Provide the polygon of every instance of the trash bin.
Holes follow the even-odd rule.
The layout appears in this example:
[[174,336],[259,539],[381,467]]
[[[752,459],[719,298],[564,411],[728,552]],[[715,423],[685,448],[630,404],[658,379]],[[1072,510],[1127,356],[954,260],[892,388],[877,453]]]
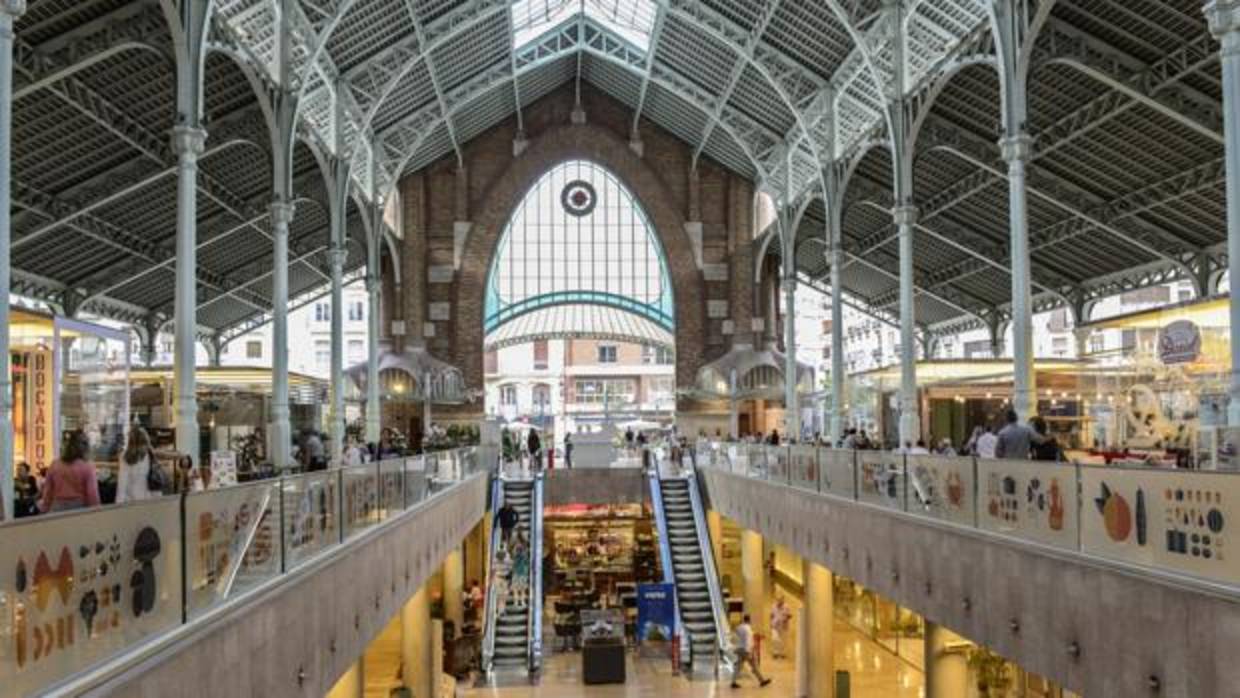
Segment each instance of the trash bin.
[[850,677],[850,673],[845,670],[837,670],[835,673],[835,698],[851,698]]

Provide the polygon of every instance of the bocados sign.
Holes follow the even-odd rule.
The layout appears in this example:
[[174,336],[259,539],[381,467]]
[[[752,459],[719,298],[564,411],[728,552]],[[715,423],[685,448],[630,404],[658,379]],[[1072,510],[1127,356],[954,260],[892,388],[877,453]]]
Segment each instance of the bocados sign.
[[1193,322],[1186,320],[1178,320],[1162,328],[1159,338],[1159,357],[1162,363],[1169,364],[1189,363],[1196,360],[1200,354],[1201,348],[1201,335],[1199,329]]

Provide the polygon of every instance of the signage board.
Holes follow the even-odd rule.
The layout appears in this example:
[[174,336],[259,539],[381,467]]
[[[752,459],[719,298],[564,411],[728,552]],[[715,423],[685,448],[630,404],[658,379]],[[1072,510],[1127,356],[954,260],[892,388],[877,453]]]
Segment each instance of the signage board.
[[1170,364],[1191,363],[1199,357],[1201,351],[1202,339],[1200,331],[1196,324],[1187,320],[1179,320],[1171,323],[1162,328],[1159,335],[1158,353],[1162,364]]

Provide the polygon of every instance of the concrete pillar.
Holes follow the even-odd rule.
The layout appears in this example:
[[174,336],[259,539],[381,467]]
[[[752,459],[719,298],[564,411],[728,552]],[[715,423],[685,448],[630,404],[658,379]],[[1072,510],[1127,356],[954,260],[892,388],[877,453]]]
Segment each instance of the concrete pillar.
[[1025,421],[1037,411],[1036,388],[1033,361],[1032,322],[1031,266],[1029,244],[1026,181],[1026,166],[1030,158],[1032,140],[1028,134],[1022,132],[1009,135],[1000,141],[1003,159],[1008,163],[1010,240],[1011,250],[1011,298],[1013,338],[1012,347],[1014,377],[1013,406],[1021,420]]
[[425,450],[425,439],[429,438],[432,432],[431,426],[432,414],[432,374],[426,371],[420,378],[422,383],[421,387],[423,396],[423,426],[424,448]]
[[920,423],[918,412],[916,369],[917,354],[916,349],[914,292],[914,229],[918,216],[918,209],[910,204],[894,208],[894,220],[898,227],[899,245],[899,292],[901,351],[901,377],[899,393],[900,412],[899,423],[899,446],[917,442],[920,432]]
[[763,539],[759,533],[746,529],[741,532],[742,596],[745,613],[750,615],[753,628],[757,631],[769,636],[768,626],[766,588],[766,576]]
[[270,452],[272,461],[278,469],[291,467],[291,433],[289,399],[288,330],[288,250],[289,230],[294,214],[294,206],[290,201],[278,200],[270,205],[270,214],[273,228],[274,252],[272,283],[272,299],[273,303],[272,322],[273,361],[271,423],[269,427]]
[[[1221,42],[1221,52],[1226,174],[1228,271],[1233,290],[1240,287],[1240,0],[1213,0],[1204,7],[1211,33]],[[1240,293],[1232,292],[1230,304],[1231,372],[1229,391],[1228,424],[1233,427],[1240,427]]]
[[965,694],[966,685],[951,680],[950,671],[946,671],[942,657],[946,644],[947,634],[941,626],[929,620],[925,620],[924,641],[924,673],[925,689],[924,698],[949,698]]
[[364,698],[365,694],[364,669],[364,657],[362,657],[349,667],[327,694],[326,698]]
[[[445,621],[451,621],[458,637],[462,632],[464,617],[462,596],[464,589],[464,561],[460,545],[448,553],[443,563],[443,587],[444,615]],[[535,560],[530,562],[535,565]]]
[[402,633],[401,645],[402,661],[402,674],[404,685],[410,688],[416,698],[435,695],[435,678],[433,668],[433,649],[432,626],[430,614],[430,583],[423,585],[403,607],[401,611]]
[[785,315],[784,321],[785,333],[785,438],[800,440],[801,426],[797,380],[796,338],[795,327],[795,296],[797,281],[790,262],[785,262],[788,268],[782,281],[782,289],[784,293]]
[[[330,248],[327,255],[330,267],[331,289],[331,308],[330,349],[331,353],[330,380],[331,402],[329,412],[329,432],[331,445],[330,456],[332,465],[338,466],[342,464],[345,431],[343,322],[345,312],[343,304],[343,269],[347,256],[347,250],[337,243]],[[344,211],[337,213],[333,211],[333,229],[336,225],[339,217],[340,238],[335,237],[337,231],[333,230],[333,239],[342,239],[344,234],[343,227]]]
[[484,522],[480,521],[470,532],[467,536],[464,543],[465,548],[464,557],[464,573],[468,584],[475,580],[480,582],[486,578],[485,561],[487,551]]
[[[0,5],[0,285],[7,290],[11,285],[11,149],[13,92],[12,85],[14,34],[14,21],[24,13],[26,6],[25,0],[4,0]],[[14,506],[14,484],[12,398],[10,380],[10,346],[9,305],[7,300],[0,304],[0,520],[13,518]]]
[[834,651],[833,574],[826,568],[807,559],[802,562],[805,594],[804,627],[795,629],[806,637],[805,650],[806,672],[806,698],[834,698]]
[[706,521],[708,534],[710,538],[712,553],[714,557],[716,569],[718,572],[722,558],[722,540],[723,534],[722,517],[718,512],[709,508],[706,512]]

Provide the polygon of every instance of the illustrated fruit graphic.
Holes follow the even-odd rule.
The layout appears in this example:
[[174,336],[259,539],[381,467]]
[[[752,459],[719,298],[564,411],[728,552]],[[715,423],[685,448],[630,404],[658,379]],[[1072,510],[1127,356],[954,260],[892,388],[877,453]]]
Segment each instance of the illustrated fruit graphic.
[[1126,500],[1116,492],[1112,492],[1106,484],[1102,482],[1099,497],[1095,499],[1095,503],[1104,520],[1104,525],[1108,535],[1113,541],[1120,542],[1127,540],[1132,530],[1132,516],[1130,507]]

